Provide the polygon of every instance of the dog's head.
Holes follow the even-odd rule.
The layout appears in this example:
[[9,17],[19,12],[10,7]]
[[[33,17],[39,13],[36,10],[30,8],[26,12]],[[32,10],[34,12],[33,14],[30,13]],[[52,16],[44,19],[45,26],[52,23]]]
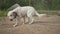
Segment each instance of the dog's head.
[[9,16],[7,17],[11,20],[9,21],[13,21],[13,19],[14,19],[18,16],[16,12],[10,11],[9,11],[7,16]]

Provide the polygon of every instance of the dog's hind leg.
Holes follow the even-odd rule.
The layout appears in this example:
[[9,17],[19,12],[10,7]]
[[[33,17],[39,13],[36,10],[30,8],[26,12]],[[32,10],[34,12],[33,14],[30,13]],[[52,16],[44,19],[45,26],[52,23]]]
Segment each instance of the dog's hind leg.
[[34,20],[33,18],[34,12],[32,11],[28,11],[27,14],[29,24],[32,24]]
[[32,24],[34,20],[32,17],[29,17],[28,20],[29,24]]

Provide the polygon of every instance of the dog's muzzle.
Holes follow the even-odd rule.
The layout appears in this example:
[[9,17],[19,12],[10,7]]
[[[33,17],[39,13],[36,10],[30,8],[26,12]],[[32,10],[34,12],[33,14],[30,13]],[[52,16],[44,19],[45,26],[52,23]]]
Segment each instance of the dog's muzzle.
[[13,21],[13,19],[10,19],[10,21]]

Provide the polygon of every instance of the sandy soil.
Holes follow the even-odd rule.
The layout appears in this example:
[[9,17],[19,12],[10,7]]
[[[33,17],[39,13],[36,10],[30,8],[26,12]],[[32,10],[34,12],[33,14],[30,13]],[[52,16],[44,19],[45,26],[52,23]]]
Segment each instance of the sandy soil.
[[[13,27],[13,23],[11,21],[10,22],[8,18],[4,17],[0,17],[1,18],[3,19],[1,20],[0,21],[0,34],[60,34],[60,16],[53,15],[49,17],[41,17],[43,18],[34,17],[35,20],[34,20],[33,24],[28,25],[30,24],[26,24],[22,25],[20,24],[16,27]],[[21,22],[20,20],[19,24],[20,22]]]

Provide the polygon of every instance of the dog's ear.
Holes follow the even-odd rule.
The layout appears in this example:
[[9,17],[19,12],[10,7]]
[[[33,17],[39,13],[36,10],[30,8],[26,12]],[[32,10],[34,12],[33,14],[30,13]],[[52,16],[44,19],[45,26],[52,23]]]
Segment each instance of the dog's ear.
[[16,12],[13,12],[14,17],[15,16],[18,16]]

